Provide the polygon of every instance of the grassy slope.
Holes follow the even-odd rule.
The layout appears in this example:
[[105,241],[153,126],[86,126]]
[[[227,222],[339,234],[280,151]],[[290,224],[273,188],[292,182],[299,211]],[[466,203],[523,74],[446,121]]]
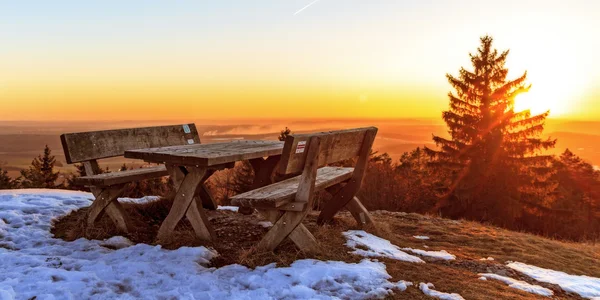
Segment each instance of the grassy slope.
[[[513,232],[472,222],[456,221],[411,214],[378,211],[373,213],[377,225],[367,230],[401,247],[410,247],[424,249],[424,245],[430,246],[427,250],[445,250],[457,256],[455,261],[437,261],[425,258],[426,264],[407,263],[388,259],[382,259],[394,281],[403,280],[414,282],[433,282],[437,290],[458,293],[467,299],[547,299],[513,289],[500,282],[478,280],[477,272],[491,272],[538,284],[554,290],[557,299],[580,299],[573,295],[567,295],[555,286],[537,283],[505,267],[505,261],[517,261],[574,274],[600,277],[600,245],[569,243],[551,240],[529,234]],[[306,225],[314,233],[322,248],[321,253],[305,254],[297,251],[294,245],[288,241],[274,252],[257,252],[252,248],[267,230],[256,224],[260,219],[255,215],[244,216],[228,211],[209,212],[209,218],[217,233],[218,243],[211,245],[223,256],[213,262],[215,266],[238,263],[253,267],[275,262],[281,265],[288,265],[297,259],[308,258],[357,262],[364,258],[350,254],[341,232],[356,228],[356,224],[348,213],[337,215],[335,224],[319,227],[315,225],[316,214],[311,214]],[[136,223],[138,233],[130,234],[129,238],[136,242],[151,243],[170,203],[162,201],[155,204],[141,206],[126,204],[125,208]],[[81,224],[85,219],[86,209],[82,209],[58,221],[53,229],[54,235],[71,241],[84,235]],[[193,238],[192,228],[184,221],[175,234],[177,242],[165,247],[174,248],[185,245],[196,246],[203,244]],[[87,237],[101,239],[118,234],[106,216]],[[429,299],[413,286],[406,291],[392,295],[390,299]],[[432,239],[423,241],[413,238],[414,235],[426,235]],[[495,261],[481,261],[480,258],[492,256]]]

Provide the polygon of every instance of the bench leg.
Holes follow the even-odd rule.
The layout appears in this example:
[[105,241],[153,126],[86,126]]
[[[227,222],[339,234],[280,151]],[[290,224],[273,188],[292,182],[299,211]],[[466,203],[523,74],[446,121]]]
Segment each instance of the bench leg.
[[273,226],[258,244],[258,248],[261,249],[271,251],[275,249],[286,237],[289,237],[302,251],[307,252],[315,251],[319,248],[315,238],[305,226],[301,223],[307,214],[304,212],[296,212],[288,211],[282,214],[280,211],[272,210],[260,210],[259,212],[268,220],[275,224]]
[[355,196],[358,191],[359,185],[353,180],[349,180],[343,187],[339,188],[341,185],[334,186],[327,189],[328,192],[332,193],[333,197],[325,206],[321,211],[316,222],[320,225],[324,224],[331,221],[331,220],[338,211],[345,207],[353,200]]
[[346,205],[346,209],[350,212],[358,223],[360,225],[373,224],[373,222],[370,214],[357,197],[353,197],[353,199]]
[[[302,223],[301,223],[290,233],[289,238],[298,246],[301,251],[308,252],[314,251],[318,249],[318,243],[314,237]],[[264,210],[258,209],[259,213],[267,220],[274,224],[276,223],[279,218],[283,215],[284,211],[274,210]]]
[[117,199],[122,193],[126,185],[118,185],[116,186],[108,187],[103,189],[93,188],[92,191],[96,198],[92,204],[88,213],[87,224],[88,227],[93,227],[96,221],[100,219],[104,212],[113,220],[119,230],[126,233],[130,232],[132,229],[123,208]]
[[208,221],[205,223],[200,212],[202,208],[198,207],[198,203],[194,201],[194,199],[198,189],[200,188],[200,184],[206,173],[206,169],[191,168],[181,182],[178,189],[172,206],[168,215],[161,225],[158,232],[157,240],[161,242],[169,242],[173,232],[176,226],[183,217],[188,214],[188,211],[193,201],[194,203],[194,205],[191,210],[188,217],[193,226],[197,236],[203,240],[211,240],[211,238]]

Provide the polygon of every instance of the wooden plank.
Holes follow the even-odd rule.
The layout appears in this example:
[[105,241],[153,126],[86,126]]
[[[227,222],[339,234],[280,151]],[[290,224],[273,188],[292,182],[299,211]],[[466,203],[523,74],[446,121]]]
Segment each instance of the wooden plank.
[[202,208],[202,201],[196,197],[191,203],[186,213],[186,217],[191,224],[197,237],[201,240],[208,241],[216,239],[216,235],[210,224],[208,218]]
[[212,195],[205,184],[201,182],[201,186],[198,188],[197,195],[201,201],[201,207],[212,210],[216,210],[218,206],[216,201],[212,196]]
[[121,185],[113,187],[102,190],[93,202],[88,212],[88,217],[87,224],[88,222],[88,227],[92,227],[95,223],[102,215],[108,205],[117,200],[118,196],[120,196],[124,189],[126,185]]
[[330,221],[336,213],[344,207],[355,197],[361,186],[368,163],[369,159],[369,154],[377,132],[371,130],[366,132],[366,134],[360,150],[359,157],[353,173],[352,177],[344,187],[336,193],[330,201],[328,201],[321,211],[317,220],[317,224],[323,224]]
[[118,156],[122,156],[126,150],[145,148],[151,148],[178,145],[199,144],[200,140],[195,124],[176,125],[110,130],[88,132],[70,133],[61,135],[61,140],[66,159],[68,163],[82,162],[94,159],[98,159]]
[[298,247],[301,251],[306,252],[315,252],[319,250],[319,246],[315,238],[305,226],[301,222],[288,236]]
[[[183,180],[175,196],[174,202],[170,210],[168,215],[161,225],[158,232],[157,239],[160,242],[169,242],[173,231],[181,219],[186,213],[196,194],[196,190],[198,187],[206,172],[206,169],[191,168]],[[210,236],[203,236],[202,239],[210,239]]]
[[[306,252],[310,252],[318,250],[318,243],[314,237],[302,223],[301,223],[290,233],[289,237],[302,251]],[[278,219],[282,216],[283,212],[276,210],[264,210],[258,209],[259,213],[268,221],[274,224],[276,223]]]
[[319,167],[324,165],[359,156],[367,132],[377,133],[377,127],[368,127],[362,128],[316,133],[297,135],[290,135],[286,139],[280,165],[279,173],[284,174],[293,174],[301,172],[305,164],[306,156],[306,152],[303,143],[305,143],[306,147],[310,147],[309,140],[312,136],[317,136],[321,137],[321,152],[319,156]]
[[141,159],[150,162],[175,164],[180,165],[204,167],[210,167],[238,161],[281,155],[285,143],[277,141],[234,141],[234,142],[192,145],[165,147],[145,149],[129,150],[125,152],[125,158]]
[[312,136],[309,141],[309,145],[302,174],[300,178],[297,192],[295,198],[295,202],[303,202],[311,204],[313,199],[317,176],[318,164],[322,150],[320,143],[321,137],[319,136]]
[[[271,208],[275,208],[280,207],[285,204],[294,201],[297,192],[301,177],[297,176],[264,187],[234,196],[231,199],[233,205],[239,206]],[[315,192],[348,180],[352,177],[354,168],[328,167],[324,167],[317,170],[317,174],[315,182]]]
[[[306,162],[295,199],[295,201],[307,203],[307,209],[301,212],[287,211],[282,216],[272,227],[258,244],[258,248],[272,251],[287,237],[293,232],[306,216],[312,204],[312,200],[314,196],[315,180],[317,176],[317,167],[320,150],[320,136],[314,136],[310,138],[310,144],[307,150],[307,155]],[[297,230],[295,238],[300,242],[299,249],[314,249],[316,244],[312,235],[309,231]]]
[[[126,233],[131,231],[131,225],[126,215],[125,211],[118,201],[111,201],[106,207],[104,211],[112,220],[115,224],[119,230]],[[90,160],[82,163],[87,173],[91,175],[100,173],[100,168],[96,160]],[[102,189],[97,187],[91,187],[90,189],[93,194],[96,198],[99,197],[102,192]]]
[[351,213],[359,225],[372,224],[373,224],[373,221],[371,216],[367,209],[366,209],[357,197],[353,197],[353,199],[346,205],[346,209],[351,212]]
[[93,175],[79,177],[74,179],[74,182],[79,185],[92,186],[97,186],[99,187],[116,185],[126,183],[165,176],[169,175],[165,166],[163,165],[158,166],[134,169]]
[[112,219],[113,223],[115,223],[117,228],[122,232],[128,233],[133,231],[130,220],[128,218],[125,210],[122,206],[118,201],[113,201],[105,208],[105,213]]

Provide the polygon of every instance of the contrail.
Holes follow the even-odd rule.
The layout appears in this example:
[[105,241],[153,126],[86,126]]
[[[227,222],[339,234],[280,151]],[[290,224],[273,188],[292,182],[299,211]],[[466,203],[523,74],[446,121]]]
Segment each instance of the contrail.
[[314,0],[314,1],[310,3],[304,7],[294,13],[294,15],[297,15],[298,14],[312,5],[319,1],[320,0]]

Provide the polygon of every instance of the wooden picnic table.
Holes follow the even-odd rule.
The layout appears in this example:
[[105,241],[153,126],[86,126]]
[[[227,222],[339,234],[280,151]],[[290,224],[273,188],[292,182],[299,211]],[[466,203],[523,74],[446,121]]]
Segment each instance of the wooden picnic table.
[[258,188],[272,183],[271,176],[282,154],[284,143],[277,141],[261,141],[248,140],[208,144],[196,144],[155,148],[139,149],[125,151],[125,158],[141,159],[147,162],[165,164],[177,191],[173,204],[168,215],[161,225],[156,240],[168,243],[176,226],[184,216],[188,218],[197,236],[203,240],[211,240],[215,238],[215,234],[202,207],[216,208],[216,204],[204,183],[217,169],[232,168],[237,161],[249,160],[254,170],[255,176],[252,189]]

